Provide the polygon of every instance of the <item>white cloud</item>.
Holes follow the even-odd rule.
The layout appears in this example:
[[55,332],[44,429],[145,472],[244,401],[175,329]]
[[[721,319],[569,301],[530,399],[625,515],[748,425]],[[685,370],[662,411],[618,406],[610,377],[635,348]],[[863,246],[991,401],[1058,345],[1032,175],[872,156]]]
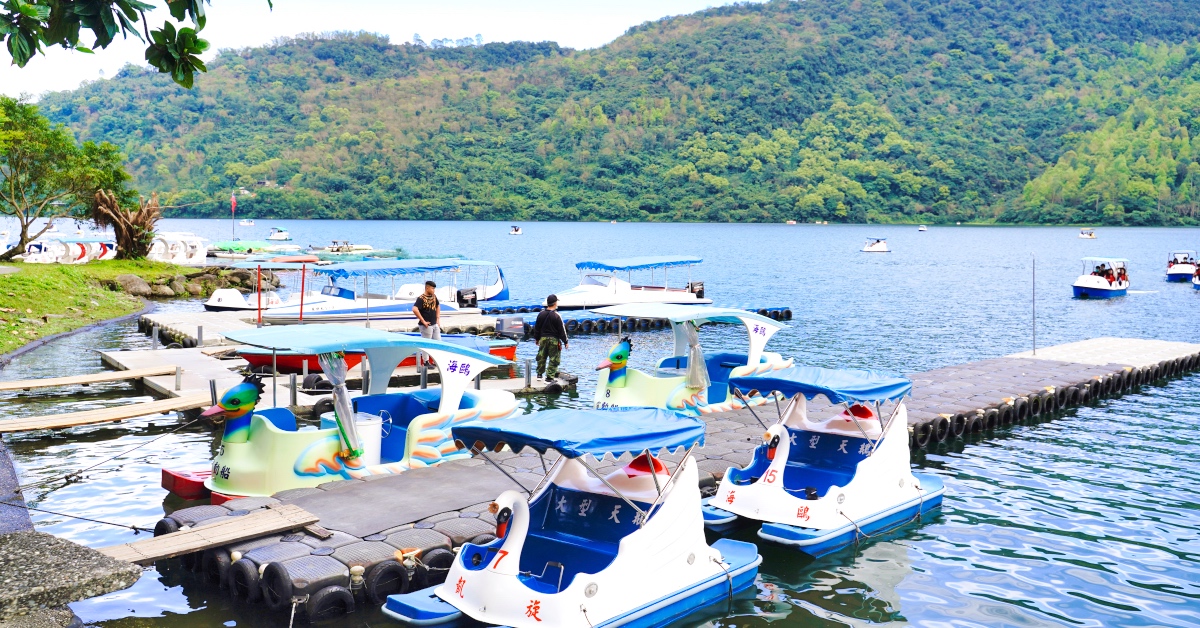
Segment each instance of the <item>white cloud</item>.
[[[387,35],[396,43],[410,41],[414,33],[420,33],[423,39],[472,37],[481,33],[485,41],[555,41],[568,48],[590,48],[604,45],[635,25],[666,16],[689,13],[726,2],[710,0],[616,0],[598,1],[510,0],[504,3],[493,0],[384,0],[275,0],[274,11],[268,9],[267,0],[215,0],[207,7],[208,21],[203,36],[213,45],[207,59],[220,49],[265,45],[275,39],[307,32],[356,31],[363,30]],[[24,69],[0,65],[0,93],[12,96],[73,89],[82,82],[112,76],[127,63],[144,64],[144,43],[132,37],[90,55],[54,48],[33,59]],[[151,24],[159,24],[168,17],[164,6],[148,15]],[[90,43],[90,33],[85,34],[83,43]]]

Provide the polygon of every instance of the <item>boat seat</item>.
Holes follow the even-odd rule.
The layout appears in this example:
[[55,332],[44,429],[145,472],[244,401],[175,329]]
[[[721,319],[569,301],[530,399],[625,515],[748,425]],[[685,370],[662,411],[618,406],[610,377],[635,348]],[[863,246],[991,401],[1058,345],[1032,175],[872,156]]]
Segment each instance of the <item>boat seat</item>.
[[261,416],[272,424],[277,428],[283,431],[293,432],[297,431],[297,419],[293,412],[286,408],[271,408],[262,410],[256,410],[254,414]]
[[[553,593],[558,590],[560,571],[563,590],[569,586],[577,573],[594,574],[608,567],[616,557],[621,539],[639,528],[634,522],[637,513],[621,497],[585,492],[553,485],[530,508],[531,529],[541,522],[541,528],[529,531],[522,550],[520,571],[524,574],[521,579],[530,588],[540,592]],[[634,502],[645,511],[650,504]],[[548,563],[561,563],[561,568]]]
[[[407,437],[407,430],[411,422],[415,417],[437,411],[441,396],[440,388],[361,396],[352,399],[353,409],[357,412],[362,412],[383,416],[385,421],[384,436],[381,445],[381,460],[390,461],[398,461],[404,457]],[[386,424],[390,418],[390,429]]]
[[816,488],[818,496],[823,496],[832,485],[845,486],[853,479],[859,463],[867,457],[865,446],[870,446],[865,438],[787,428],[791,442],[783,483],[786,491],[804,499],[806,487]]
[[854,473],[841,470],[831,469],[802,464],[794,464],[789,462],[785,467],[783,487],[785,491],[801,499],[806,497],[806,489],[810,487],[816,489],[818,497],[823,497],[832,486],[845,486],[854,478]]

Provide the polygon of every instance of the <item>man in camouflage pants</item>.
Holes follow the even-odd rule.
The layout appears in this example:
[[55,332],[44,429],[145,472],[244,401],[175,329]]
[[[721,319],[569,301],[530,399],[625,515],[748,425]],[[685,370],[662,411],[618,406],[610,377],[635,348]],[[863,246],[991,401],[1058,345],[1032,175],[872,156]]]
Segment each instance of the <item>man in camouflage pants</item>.
[[567,348],[568,342],[565,326],[561,318],[557,313],[557,296],[551,293],[546,300],[546,307],[538,316],[532,331],[539,348],[537,356],[537,379],[542,380],[544,374],[547,381],[554,380],[558,373],[561,351]]

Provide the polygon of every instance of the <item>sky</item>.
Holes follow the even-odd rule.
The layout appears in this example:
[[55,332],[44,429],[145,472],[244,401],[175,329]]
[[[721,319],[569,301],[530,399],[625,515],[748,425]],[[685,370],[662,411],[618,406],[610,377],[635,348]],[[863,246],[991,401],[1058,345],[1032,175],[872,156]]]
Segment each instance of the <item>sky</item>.
[[[689,13],[729,3],[723,0],[275,0],[271,11],[266,0],[214,0],[206,9],[208,20],[202,36],[210,42],[210,52],[203,57],[210,60],[220,49],[262,46],[278,38],[309,32],[366,31],[388,35],[393,43],[410,42],[415,32],[425,40],[482,36],[484,41],[556,41],[562,46],[580,49],[602,46],[621,35],[631,26],[668,16]],[[0,47],[0,94],[16,97],[25,94],[35,99],[44,92],[75,89],[81,82],[111,77],[128,62],[144,66],[144,44],[138,39],[118,40],[92,55],[50,47],[22,68],[12,65],[6,49]],[[169,16],[163,0],[150,0],[160,8],[147,14],[150,24],[160,26]],[[90,45],[93,37],[87,30],[80,44]]]

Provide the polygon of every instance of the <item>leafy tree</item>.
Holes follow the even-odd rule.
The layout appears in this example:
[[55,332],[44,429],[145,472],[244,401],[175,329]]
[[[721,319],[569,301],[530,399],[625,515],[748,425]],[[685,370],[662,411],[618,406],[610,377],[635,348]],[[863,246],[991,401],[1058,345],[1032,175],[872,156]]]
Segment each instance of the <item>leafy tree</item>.
[[[79,145],[65,126],[52,124],[39,113],[36,106],[6,97],[0,97],[0,213],[16,217],[20,226],[20,237],[15,246],[0,256],[0,260],[6,260],[22,252],[27,244],[50,228],[52,220],[66,217],[87,218],[91,214],[96,192],[101,189],[110,191],[115,199],[131,204],[137,193],[125,187],[129,177],[122,167],[123,157],[115,146],[107,143],[96,144],[89,141]],[[47,219],[46,225],[31,235],[30,228],[37,219]]]
[[[155,9],[155,4],[134,0],[0,0],[0,39],[5,40],[8,51],[16,65],[24,68],[37,52],[44,52],[44,46],[59,46],[85,53],[92,53],[95,48],[106,48],[120,34],[124,39],[132,35],[147,44],[145,56],[148,63],[185,88],[192,87],[195,71],[206,72],[206,67],[199,57],[210,45],[197,35],[205,26],[204,0],[163,0],[174,22],[164,20],[163,27],[150,30],[145,12]],[[80,31],[91,30],[95,40],[89,47],[80,43]],[[175,23],[182,23],[186,20],[191,22],[191,27],[177,27]]]

